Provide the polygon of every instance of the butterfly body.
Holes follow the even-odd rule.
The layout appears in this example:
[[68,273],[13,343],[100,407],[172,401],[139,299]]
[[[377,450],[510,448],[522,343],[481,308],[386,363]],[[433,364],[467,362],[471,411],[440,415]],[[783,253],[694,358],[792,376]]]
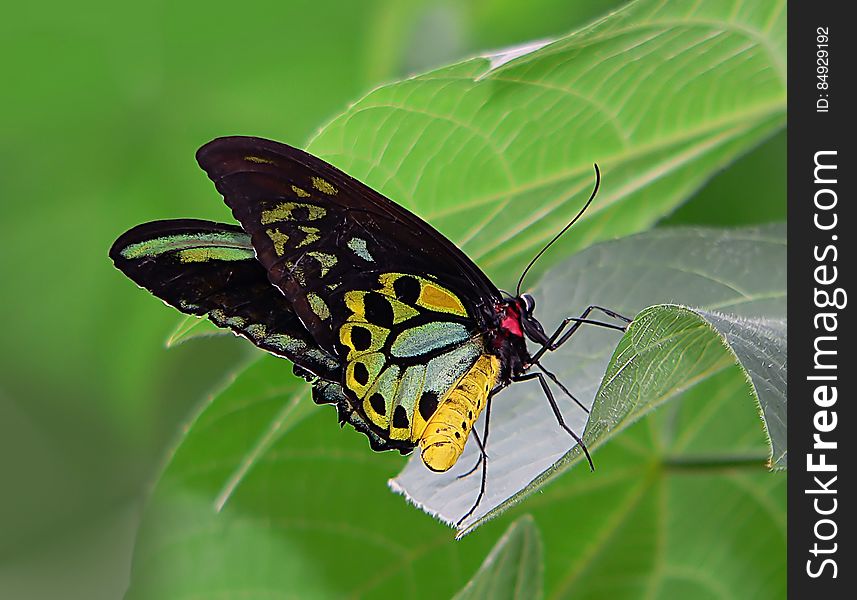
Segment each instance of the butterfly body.
[[[512,297],[502,294],[475,264],[442,235],[418,217],[320,159],[292,147],[259,138],[233,137],[217,139],[199,149],[196,159],[215,184],[241,226],[190,219],[158,221],[133,228],[116,240],[109,254],[117,267],[142,287],[183,312],[201,316],[244,337],[262,349],[293,361],[295,373],[312,383],[315,403],[336,405],[341,424],[349,423],[367,436],[374,450],[398,450],[405,455],[419,445],[423,460],[431,470],[446,471],[456,463],[479,415],[489,406],[492,395],[526,373],[560,333],[549,338],[533,315],[534,301],[527,293]],[[526,338],[541,345],[539,354],[529,354]]]

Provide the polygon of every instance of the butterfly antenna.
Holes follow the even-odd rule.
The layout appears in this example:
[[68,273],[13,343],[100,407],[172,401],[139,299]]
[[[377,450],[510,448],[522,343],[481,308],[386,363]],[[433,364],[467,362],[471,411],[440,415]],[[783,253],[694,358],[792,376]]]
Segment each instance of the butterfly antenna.
[[521,275],[516,288],[516,296],[520,296],[522,284],[526,275],[531,268],[544,253],[579,219],[590,205],[597,194],[600,184],[600,171],[598,165],[594,164],[596,179],[594,188],[588,200],[573,219],[540,250],[529,263],[524,270]]

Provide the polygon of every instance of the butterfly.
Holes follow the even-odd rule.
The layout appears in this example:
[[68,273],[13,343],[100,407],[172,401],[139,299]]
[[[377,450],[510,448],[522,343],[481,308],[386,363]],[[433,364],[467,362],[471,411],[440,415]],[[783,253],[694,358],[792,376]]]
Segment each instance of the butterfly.
[[[223,137],[200,147],[195,158],[224,198],[240,226],[193,219],[155,221],[132,228],[117,239],[109,253],[116,267],[140,286],[182,312],[206,317],[218,326],[229,329],[266,351],[292,361],[295,374],[310,382],[315,403],[335,405],[341,425],[348,423],[366,436],[375,451],[396,450],[406,455],[418,447],[423,463],[434,472],[445,472],[457,462],[471,433],[481,449],[479,460],[466,476],[482,465],[482,481],[476,502],[460,523],[475,510],[484,494],[487,474],[485,449],[492,397],[513,382],[538,380],[559,423],[582,448],[592,468],[592,460],[581,438],[565,424],[547,379],[587,410],[539,359],[564,344],[583,323],[624,331],[630,320],[604,307],[588,306],[579,317],[567,317],[549,336],[534,315],[535,298],[520,291],[524,277],[539,257],[581,216],[596,195],[601,176],[596,165],[596,185],[584,208],[530,262],[520,277],[515,295],[501,292],[461,250],[419,217],[319,158],[287,145],[255,137]],[[588,318],[594,310],[620,321],[621,325]],[[476,419],[485,411],[485,427],[480,437],[474,429]],[[538,346],[531,354],[527,340]]]

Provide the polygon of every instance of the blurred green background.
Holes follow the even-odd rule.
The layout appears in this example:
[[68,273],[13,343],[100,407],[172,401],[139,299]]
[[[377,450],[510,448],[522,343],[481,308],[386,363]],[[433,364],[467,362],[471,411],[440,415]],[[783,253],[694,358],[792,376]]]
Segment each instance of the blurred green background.
[[[122,231],[142,221],[185,216],[230,221],[226,208],[192,158],[196,148],[214,137],[232,134],[260,135],[301,146],[322,124],[376,85],[481,51],[564,33],[602,14],[620,2],[511,1],[345,0],[260,1],[243,6],[223,1],[127,4],[86,0],[80,3],[16,4],[5,8],[0,30],[5,92],[0,100],[0,198],[3,204],[1,269],[5,319],[0,358],[0,598],[116,598],[126,587],[136,524],[147,492],[169,445],[194,405],[250,353],[246,345],[228,336],[186,344],[167,351],[162,343],[180,318],[131,284],[108,263],[107,248]],[[710,184],[668,220],[672,223],[744,224],[785,218],[785,203],[758,202],[762,184],[767,198],[785,198],[784,176],[758,180],[753,173],[784,173],[785,135],[780,133]]]

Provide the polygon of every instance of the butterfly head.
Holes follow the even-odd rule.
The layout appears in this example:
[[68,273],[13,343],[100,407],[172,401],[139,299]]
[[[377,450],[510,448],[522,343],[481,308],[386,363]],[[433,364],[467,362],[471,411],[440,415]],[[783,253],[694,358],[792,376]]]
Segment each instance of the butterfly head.
[[548,338],[540,322],[535,318],[534,313],[536,303],[534,297],[528,293],[524,293],[515,299],[520,311],[520,322],[522,330],[525,336],[532,341],[538,344],[544,344],[548,342]]
[[539,344],[547,343],[548,339],[541,324],[534,315],[536,304],[534,297],[526,292],[516,297],[507,298],[496,308],[499,315],[499,326],[510,338],[528,339]]
[[527,339],[542,346],[549,341],[542,326],[533,314],[535,309],[535,299],[529,294],[525,293],[518,296],[507,296],[495,306],[497,328],[493,343],[496,350],[505,358],[504,365],[508,366],[510,376],[518,375],[526,371],[531,364],[531,355],[527,347]]

